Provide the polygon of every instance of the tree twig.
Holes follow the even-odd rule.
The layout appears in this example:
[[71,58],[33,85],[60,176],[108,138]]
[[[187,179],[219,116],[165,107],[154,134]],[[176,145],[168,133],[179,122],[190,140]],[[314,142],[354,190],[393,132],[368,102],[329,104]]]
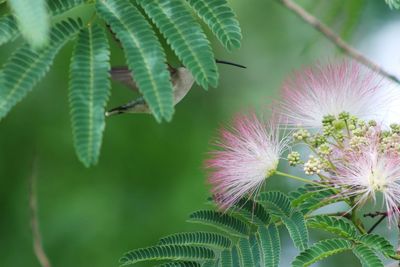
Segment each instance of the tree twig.
[[362,216],[365,217],[369,217],[373,218],[379,216],[388,216],[389,214],[388,212],[380,211],[375,211],[377,212],[367,213]]
[[285,7],[293,12],[307,23],[313,27],[322,34],[334,44],[343,52],[355,60],[368,67],[391,80],[399,84],[400,84],[400,79],[395,76],[384,69],[377,64],[366,57],[356,49],[350,45],[346,42],[344,40],[325,24],[309,13],[304,9],[293,1],[291,0],[276,0],[279,2]]
[[382,214],[379,220],[375,222],[373,226],[367,231],[368,234],[372,232],[387,216],[386,212],[385,214]]
[[29,177],[29,196],[30,218],[30,222],[32,231],[33,239],[33,246],[34,252],[39,262],[42,267],[51,267],[51,264],[44,250],[42,243],[42,239],[41,234],[39,228],[38,209],[37,200],[36,188],[37,174],[37,160],[35,159],[32,165],[32,169],[31,173]]

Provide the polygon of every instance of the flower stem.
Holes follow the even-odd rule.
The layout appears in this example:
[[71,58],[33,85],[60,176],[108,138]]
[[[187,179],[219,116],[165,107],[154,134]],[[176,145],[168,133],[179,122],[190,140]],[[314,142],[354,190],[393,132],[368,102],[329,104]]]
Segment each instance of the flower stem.
[[282,176],[293,179],[299,181],[303,182],[304,183],[308,183],[317,185],[321,186],[325,186],[327,185],[321,184],[321,183],[306,179],[293,175],[278,171],[274,171],[276,172],[274,174]]
[[358,205],[355,204],[355,200],[354,197],[350,199],[351,206],[353,207],[352,209],[351,216],[351,220],[356,227],[360,232],[362,234],[366,234],[367,232],[364,228],[362,224],[357,217],[357,215]]

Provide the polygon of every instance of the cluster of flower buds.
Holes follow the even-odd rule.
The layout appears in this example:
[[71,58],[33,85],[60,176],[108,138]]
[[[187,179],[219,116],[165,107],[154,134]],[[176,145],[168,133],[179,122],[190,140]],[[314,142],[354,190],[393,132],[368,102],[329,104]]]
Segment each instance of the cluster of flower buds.
[[[400,198],[400,124],[391,124],[390,118],[400,118],[400,114],[396,115],[392,110],[400,105],[400,90],[396,87],[394,92],[383,83],[381,77],[376,73],[353,62],[342,62],[344,63],[305,70],[297,74],[294,79],[289,79],[283,87],[283,101],[277,109],[284,120],[273,119],[267,123],[262,122],[253,114],[249,116],[240,116],[234,121],[233,127],[221,130],[221,138],[216,144],[220,149],[211,153],[211,157],[207,162],[207,166],[210,171],[209,182],[221,208],[227,209],[245,195],[250,196],[255,195],[267,178],[275,174],[282,175],[277,169],[279,161],[286,150],[290,150],[286,158],[291,167],[300,167],[306,176],[313,176],[315,182],[334,187],[340,197],[352,198],[353,203],[364,203],[367,199],[376,199],[376,193],[380,191],[389,212],[399,214]],[[293,130],[291,136],[280,138],[280,128],[282,124]],[[309,180],[291,175],[286,177],[308,182]],[[298,147],[303,144],[304,150]]]

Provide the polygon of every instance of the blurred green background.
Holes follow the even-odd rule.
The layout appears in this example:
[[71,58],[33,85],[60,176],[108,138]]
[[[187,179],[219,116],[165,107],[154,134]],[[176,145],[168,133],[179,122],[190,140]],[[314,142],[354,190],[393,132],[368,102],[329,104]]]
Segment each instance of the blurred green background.
[[[213,42],[217,57],[247,65],[246,70],[220,65],[220,86],[207,91],[195,86],[184,100],[177,106],[173,122],[159,124],[149,115],[127,115],[108,118],[103,143],[102,153],[98,166],[88,169],[84,168],[77,159],[73,147],[67,96],[68,65],[72,47],[71,43],[64,48],[47,76],[0,124],[0,266],[39,266],[32,250],[32,240],[29,223],[28,194],[28,178],[34,158],[38,159],[38,184],[39,214],[44,246],[54,267],[89,266],[102,267],[117,266],[119,257],[128,250],[153,244],[162,236],[175,232],[199,229],[199,227],[185,222],[189,213],[197,209],[204,208],[209,189],[206,183],[206,176],[202,166],[212,139],[216,136],[218,127],[229,122],[234,113],[251,109],[268,113],[271,103],[278,97],[280,84],[286,75],[305,64],[310,64],[315,61],[325,61],[341,56],[331,44],[292,14],[274,1],[247,1],[231,0],[231,4],[236,12],[241,23],[244,38],[242,48],[232,53],[224,52],[217,42]],[[342,0],[306,1],[299,1],[317,16],[323,19],[354,44],[363,47],[363,42],[389,24],[400,19],[398,11],[391,11],[382,0]],[[320,266],[359,266],[357,260],[348,253],[324,260]],[[130,101],[130,91],[114,83],[109,108]],[[270,188],[288,191],[298,184],[276,177],[268,184]],[[285,246],[282,266],[287,266],[296,253],[289,240],[285,239]],[[114,65],[124,65],[124,59],[117,46],[113,43],[112,60]],[[3,63],[18,41],[0,49],[0,58]]]

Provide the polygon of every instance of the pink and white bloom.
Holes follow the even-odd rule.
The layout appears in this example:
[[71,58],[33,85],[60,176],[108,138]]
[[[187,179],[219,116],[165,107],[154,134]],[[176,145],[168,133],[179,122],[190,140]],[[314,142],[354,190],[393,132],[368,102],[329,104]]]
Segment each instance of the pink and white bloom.
[[286,147],[287,139],[279,140],[279,133],[278,124],[273,122],[265,124],[260,121],[254,113],[248,116],[239,116],[235,119],[231,128],[227,129],[222,129],[220,133],[220,139],[215,145],[221,149],[210,152],[211,158],[206,162],[206,166],[210,171],[209,181],[212,186],[212,192],[215,197],[216,201],[223,210],[226,210],[244,196],[251,196],[257,193],[257,192],[267,177],[271,176],[276,170],[279,162],[280,156]]
[[379,192],[381,194],[388,213],[388,215],[399,215],[400,197],[400,156],[396,153],[386,153],[380,151],[379,146],[378,137],[370,137],[369,143],[361,150],[357,152],[351,151],[342,159],[341,163],[336,164],[337,169],[332,178],[332,183],[342,189],[341,194],[348,197],[353,196],[357,196],[357,204],[361,204],[370,199],[376,200],[376,196]]
[[283,103],[281,103],[281,111],[287,119],[289,125],[294,126],[300,126],[310,128],[320,128],[324,116],[329,115],[337,116],[342,112],[347,112],[363,120],[375,120],[382,125],[388,125],[394,121],[392,119],[400,117],[400,89],[392,83],[386,80],[379,74],[354,61],[343,61],[343,62],[310,68],[295,73],[294,78],[287,80],[283,86]]

